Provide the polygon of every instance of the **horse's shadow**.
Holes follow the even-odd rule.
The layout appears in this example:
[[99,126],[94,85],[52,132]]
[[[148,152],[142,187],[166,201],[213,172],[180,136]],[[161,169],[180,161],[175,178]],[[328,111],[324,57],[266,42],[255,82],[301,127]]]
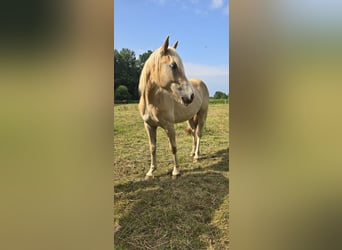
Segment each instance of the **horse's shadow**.
[[[214,155],[221,156],[221,160],[217,163],[204,168],[197,168],[190,170],[184,169],[181,177],[175,180],[161,176],[155,179],[146,181],[133,181],[123,184],[118,185],[114,187],[114,213],[123,214],[118,221],[115,230],[114,239],[115,249],[202,249],[206,248],[206,239],[218,238],[221,233],[219,229],[209,222],[212,221],[215,211],[219,208],[229,191],[229,179],[222,174],[228,170],[228,152],[225,150],[220,150]],[[213,171],[203,171],[205,170],[215,170]]]

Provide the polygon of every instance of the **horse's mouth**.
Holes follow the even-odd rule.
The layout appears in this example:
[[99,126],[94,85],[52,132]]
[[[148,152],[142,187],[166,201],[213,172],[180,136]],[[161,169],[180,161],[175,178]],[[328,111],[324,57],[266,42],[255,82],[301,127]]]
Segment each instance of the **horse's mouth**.
[[182,104],[185,106],[190,106],[188,105],[192,102],[184,102],[182,99]]

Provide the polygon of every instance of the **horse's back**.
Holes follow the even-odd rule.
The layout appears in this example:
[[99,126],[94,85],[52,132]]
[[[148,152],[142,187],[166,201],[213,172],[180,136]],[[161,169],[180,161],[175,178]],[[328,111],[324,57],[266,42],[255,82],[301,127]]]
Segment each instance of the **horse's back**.
[[207,109],[208,108],[209,100],[209,93],[208,89],[206,85],[201,79],[195,78],[188,79],[192,85],[201,96],[202,102],[201,108],[203,109]]

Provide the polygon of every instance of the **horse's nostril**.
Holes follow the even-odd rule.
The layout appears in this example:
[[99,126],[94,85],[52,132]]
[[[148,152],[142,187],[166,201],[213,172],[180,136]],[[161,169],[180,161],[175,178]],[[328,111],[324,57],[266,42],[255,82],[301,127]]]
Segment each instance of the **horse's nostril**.
[[192,92],[191,97],[191,102],[194,98],[194,94]]

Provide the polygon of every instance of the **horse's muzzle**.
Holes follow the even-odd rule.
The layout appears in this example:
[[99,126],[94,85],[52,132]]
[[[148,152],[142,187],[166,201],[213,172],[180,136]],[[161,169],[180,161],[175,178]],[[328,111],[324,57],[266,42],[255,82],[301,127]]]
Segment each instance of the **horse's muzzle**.
[[187,106],[188,104],[189,106],[190,102],[191,104],[194,98],[194,94],[192,93],[190,97],[190,98],[183,96],[182,98],[182,102],[185,103],[183,104]]

